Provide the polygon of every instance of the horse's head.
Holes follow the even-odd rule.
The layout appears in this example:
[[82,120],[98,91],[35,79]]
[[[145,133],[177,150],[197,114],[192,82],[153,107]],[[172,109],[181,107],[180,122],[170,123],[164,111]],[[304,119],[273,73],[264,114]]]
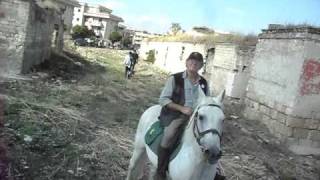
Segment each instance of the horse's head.
[[223,91],[219,96],[215,97],[207,97],[201,92],[199,95],[198,105],[193,115],[193,121],[194,119],[193,128],[194,135],[199,145],[207,158],[209,163],[212,164],[216,163],[221,156],[221,149],[220,144],[221,140],[222,128],[223,121],[225,117],[223,111],[223,106],[222,102],[224,97],[225,91]]

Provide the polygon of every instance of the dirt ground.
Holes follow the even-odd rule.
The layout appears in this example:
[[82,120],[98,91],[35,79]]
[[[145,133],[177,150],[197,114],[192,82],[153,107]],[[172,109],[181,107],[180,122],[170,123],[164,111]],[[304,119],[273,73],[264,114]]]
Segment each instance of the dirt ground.
[[[126,172],[131,154],[134,135],[138,120],[143,111],[152,105],[156,104],[162,87],[168,75],[149,64],[140,60],[133,78],[129,80],[124,79],[122,60],[126,52],[118,50],[87,48],[71,48],[62,56],[55,55],[49,60],[38,66],[29,74],[20,79],[13,79],[0,82],[0,94],[4,94],[5,104],[4,118],[5,123],[0,132],[0,136],[8,146],[10,163],[8,169],[11,179],[24,180],[41,180],[45,179],[70,180],[86,179],[95,180],[118,180],[125,179]],[[223,155],[221,163],[228,180],[253,180],[257,179],[264,180],[320,180],[320,157],[312,156],[298,156],[291,153],[267,131],[265,126],[256,121],[249,121],[242,118],[240,114],[241,107],[236,100],[229,99],[225,100],[227,117],[225,121],[223,137]]]

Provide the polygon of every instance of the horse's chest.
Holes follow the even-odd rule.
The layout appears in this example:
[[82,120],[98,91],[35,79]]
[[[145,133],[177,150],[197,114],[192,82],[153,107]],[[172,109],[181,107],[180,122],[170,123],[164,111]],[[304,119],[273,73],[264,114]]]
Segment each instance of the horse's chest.
[[176,158],[171,161],[169,165],[170,176],[172,177],[172,180],[186,180],[190,179],[197,174],[198,168],[197,166],[200,164],[200,157],[197,157],[188,152],[181,150],[183,151],[180,151]]

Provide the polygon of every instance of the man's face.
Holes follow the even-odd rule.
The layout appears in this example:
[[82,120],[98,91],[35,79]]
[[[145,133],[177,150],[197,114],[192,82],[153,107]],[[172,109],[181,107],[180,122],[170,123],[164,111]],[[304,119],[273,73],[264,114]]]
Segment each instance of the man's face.
[[193,59],[189,59],[186,61],[186,65],[187,71],[194,73],[197,73],[202,67],[203,63],[197,60]]

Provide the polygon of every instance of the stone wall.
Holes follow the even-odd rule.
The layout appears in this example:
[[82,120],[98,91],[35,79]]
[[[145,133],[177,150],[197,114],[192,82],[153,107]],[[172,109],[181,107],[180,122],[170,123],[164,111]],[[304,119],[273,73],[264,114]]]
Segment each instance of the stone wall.
[[320,71],[320,33],[313,28],[305,27],[304,28],[282,29],[276,30],[272,29],[266,30],[259,37],[259,41],[257,45],[253,64],[248,85],[248,90],[246,95],[244,115],[250,119],[256,119],[262,121],[269,129],[273,133],[280,139],[287,143],[290,149],[296,153],[305,154],[320,154]]
[[185,70],[185,61],[191,52],[196,51],[202,53],[205,59],[205,66],[200,72],[207,78],[211,92],[213,95],[217,94],[226,88],[226,95],[229,96],[239,98],[243,98],[244,96],[249,77],[249,67],[253,57],[254,47],[244,46],[240,46],[234,43],[218,43],[214,45],[197,44],[178,42],[142,42],[139,51],[141,59],[147,59],[147,53],[151,50],[155,50],[155,65],[166,71],[173,73]]
[[215,45],[214,56],[211,58],[209,58],[206,67],[206,76],[209,80],[211,89],[215,94],[220,92],[226,88],[226,95],[230,97],[239,98],[243,98],[245,94],[248,81],[249,77],[249,71],[252,60],[253,55],[255,46],[241,46],[237,44],[231,43],[218,43]]
[[22,73],[30,71],[31,67],[42,62],[50,56],[52,48],[61,53],[63,46],[63,42],[64,24],[63,13],[55,10],[55,9],[39,7],[34,1],[16,0],[0,0],[0,43],[0,77],[14,77]]
[[33,65],[38,64],[50,57],[51,51],[52,38],[54,30],[54,11],[43,9],[32,3],[30,3],[30,9],[29,18],[27,26],[27,34],[24,45],[25,45],[25,49],[24,53],[23,62],[22,74],[28,72]]
[[27,26],[29,10],[30,5],[28,1],[12,0],[1,0],[0,3],[0,64],[0,76],[13,76],[20,73],[22,68],[22,64],[24,51],[24,43],[26,38],[27,30]]
[[206,52],[206,46],[201,44],[184,43],[180,42],[141,42],[141,46],[139,50],[139,55],[141,59],[146,59],[147,57],[147,53],[151,50],[155,50],[155,65],[160,68],[171,73],[174,73],[185,70],[185,61],[189,55],[190,53],[195,51],[199,52],[205,56]]

